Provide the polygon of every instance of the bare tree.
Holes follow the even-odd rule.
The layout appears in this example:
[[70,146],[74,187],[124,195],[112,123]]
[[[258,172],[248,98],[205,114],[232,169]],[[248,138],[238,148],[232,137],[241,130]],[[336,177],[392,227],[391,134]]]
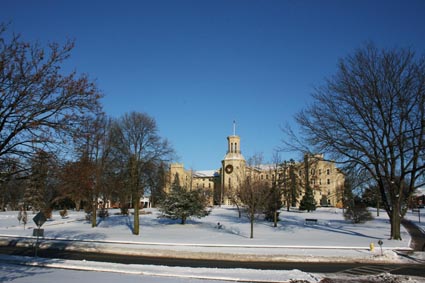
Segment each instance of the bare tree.
[[308,143],[315,146],[316,152],[329,152],[338,161],[358,170],[367,172],[379,189],[383,204],[391,222],[391,239],[401,239],[400,222],[406,211],[408,200],[416,188],[424,184],[425,161],[425,57],[417,58],[410,49],[378,49],[373,44],[369,44],[340,61],[335,75],[327,80],[323,87],[316,89],[313,95],[314,102],[296,115],[296,120],[300,126]]
[[[225,195],[231,204],[236,206],[238,213],[238,217],[241,218],[242,214],[242,210],[240,209],[244,206],[243,205],[240,194],[241,192],[240,188],[244,181],[241,179],[239,175],[236,175],[236,186],[231,186],[231,184],[227,184],[226,187],[224,195]],[[219,203],[220,203],[221,206],[221,200]]]
[[92,227],[97,226],[97,210],[99,206],[99,198],[102,198],[104,204],[107,202],[109,185],[108,174],[108,167],[110,167],[111,162],[110,155],[112,144],[109,133],[110,129],[110,120],[103,114],[99,114],[96,118],[88,119],[82,124],[80,132],[75,135],[77,150],[92,166],[90,167],[92,171],[91,175],[93,185],[89,192],[90,196],[91,208]]
[[82,203],[86,204],[91,202],[91,191],[93,187],[93,182],[92,184],[94,167],[87,157],[82,156],[76,161],[69,161],[65,163],[62,167],[60,171],[60,179],[61,193],[56,200],[58,202],[69,199],[73,202],[77,211],[80,211]]
[[123,116],[119,119],[113,122],[113,131],[114,145],[117,149],[119,154],[125,163],[128,178],[127,180],[128,188],[131,193],[134,211],[134,221],[133,234],[139,235],[139,211],[140,199],[143,194],[145,189],[150,183],[150,178],[156,171],[156,169],[161,163],[169,158],[173,152],[167,140],[161,138],[158,134],[158,129],[155,120],[148,115],[143,113],[131,112]]
[[101,95],[94,83],[90,81],[87,75],[77,76],[76,71],[65,75],[61,71],[61,67],[65,60],[68,59],[74,46],[74,42],[68,42],[61,46],[55,43],[49,44],[48,48],[44,49],[37,44],[33,44],[23,41],[18,35],[6,36],[6,26],[0,24],[0,162],[12,157],[26,158],[34,153],[37,147],[54,145],[63,140],[63,135],[72,133],[87,114],[98,110],[100,106],[99,101]]
[[250,221],[250,238],[254,238],[254,224],[258,214],[263,213],[265,206],[267,202],[270,197],[271,190],[267,180],[261,178],[256,168],[262,164],[262,156],[257,154],[248,159],[249,169],[250,172],[238,190],[239,192],[239,197],[242,202],[247,214],[247,216]]

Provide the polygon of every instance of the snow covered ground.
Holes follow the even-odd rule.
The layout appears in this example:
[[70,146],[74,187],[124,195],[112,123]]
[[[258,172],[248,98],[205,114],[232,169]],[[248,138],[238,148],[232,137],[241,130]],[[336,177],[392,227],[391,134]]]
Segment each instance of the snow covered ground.
[[[132,235],[132,216],[117,215],[115,210],[110,210],[110,217],[100,221],[97,228],[92,229],[83,212],[69,211],[69,216],[62,220],[57,211],[43,226],[45,230],[45,239],[69,239],[69,248],[93,249],[100,252],[117,252],[135,254],[149,254],[160,253],[164,255],[195,256],[211,258],[231,259],[237,257],[247,260],[290,260],[317,261],[321,259],[327,260],[386,261],[404,261],[391,250],[396,249],[408,249],[410,240],[408,233],[402,228],[402,241],[388,240],[390,233],[390,225],[385,212],[381,211],[379,218],[374,211],[375,219],[364,224],[353,224],[343,219],[342,210],[331,208],[319,208],[316,212],[306,213],[295,211],[282,211],[278,227],[272,227],[272,223],[259,220],[254,226],[254,239],[249,238],[250,225],[246,217],[238,218],[237,210],[232,207],[215,207],[207,217],[200,219],[191,219],[185,226],[176,221],[162,218],[156,209],[146,209],[144,214],[140,216],[140,236]],[[320,281],[320,276],[296,271],[266,271],[228,270],[143,266],[133,266],[129,268],[138,272],[128,272],[124,275],[114,271],[110,278],[118,278],[122,282],[133,281],[133,276],[155,276],[155,280],[149,278],[148,282],[189,282],[199,282],[190,276],[194,274],[214,277],[214,280],[226,281],[232,278],[247,280],[266,280],[284,282],[295,278],[315,282]],[[0,281],[21,282],[51,281],[43,278],[60,276],[62,282],[66,282],[68,272],[72,273],[72,278],[78,278],[78,272],[53,269],[42,269],[33,267],[12,265],[0,268]],[[0,212],[0,240],[15,237],[31,237],[35,225],[32,220],[33,214],[28,214],[28,222],[25,228],[17,220],[17,212]],[[107,273],[90,272],[83,276],[108,277],[112,268],[128,271],[128,267],[114,265],[103,267]],[[314,218],[318,220],[317,225],[305,224],[305,218]],[[96,270],[98,264],[104,266],[105,264],[86,262],[82,264]],[[81,262],[62,261],[63,266],[81,265]],[[381,252],[378,246],[378,240],[383,240],[384,256],[380,256]],[[13,275],[21,272],[22,267],[30,276]],[[376,247],[372,253],[369,249],[371,242]],[[181,274],[176,278],[169,278],[171,274]],[[222,229],[217,228],[218,221],[222,225]],[[43,244],[48,245],[49,240]]]
[[[47,221],[43,226],[46,238],[51,238],[112,243],[117,242],[131,244],[137,243],[142,248],[193,251],[206,251],[212,248],[215,252],[244,254],[269,255],[289,254],[306,256],[310,253],[315,254],[320,253],[339,256],[338,252],[342,254],[355,250],[360,257],[373,257],[374,253],[368,252],[371,243],[378,248],[378,241],[382,239],[384,249],[409,248],[410,235],[402,228],[402,241],[387,240],[390,236],[390,225],[385,212],[381,211],[380,216],[364,224],[353,224],[343,219],[342,210],[334,208],[322,208],[310,213],[295,211],[282,211],[278,227],[272,227],[272,223],[259,220],[254,226],[254,239],[249,239],[250,225],[246,217],[238,218],[237,210],[232,207],[217,207],[212,209],[210,215],[204,218],[189,220],[186,225],[182,225],[177,221],[161,218],[159,212],[155,209],[146,209],[144,214],[140,215],[140,235],[132,235],[132,216],[125,216],[117,215],[117,210],[110,210],[110,217],[100,220],[97,228],[92,228],[82,212],[69,211],[68,217],[64,219],[60,217],[58,212],[54,212],[52,219]],[[17,221],[17,212],[0,212],[0,235],[15,236],[32,236],[35,225],[32,220],[33,214],[28,214],[28,222],[25,228]],[[318,220],[317,224],[305,224],[305,218],[313,218]],[[216,228],[218,222],[222,225],[221,229]]]

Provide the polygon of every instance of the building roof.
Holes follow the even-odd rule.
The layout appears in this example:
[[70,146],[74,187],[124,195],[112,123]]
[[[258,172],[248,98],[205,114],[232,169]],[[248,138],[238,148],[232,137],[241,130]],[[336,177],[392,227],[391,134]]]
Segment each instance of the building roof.
[[195,177],[204,178],[213,177],[217,175],[218,173],[214,170],[204,170],[202,171],[196,171],[193,173]]

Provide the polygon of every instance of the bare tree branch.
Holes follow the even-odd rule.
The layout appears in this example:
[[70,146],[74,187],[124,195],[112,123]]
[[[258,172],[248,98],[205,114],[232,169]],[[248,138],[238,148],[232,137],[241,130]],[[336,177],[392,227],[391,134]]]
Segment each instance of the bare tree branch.
[[315,151],[328,153],[339,162],[345,163],[353,170],[366,171],[378,185],[388,214],[392,222],[392,238],[400,239],[400,219],[404,214],[407,205],[407,201],[417,187],[424,185],[425,163],[425,129],[425,58],[416,58],[412,51],[407,49],[379,50],[373,44],[369,44],[339,62],[337,73],[326,81],[325,85],[316,89],[313,95],[314,103],[296,115],[296,119],[308,144],[313,145]]
[[32,44],[24,41],[17,35],[13,35],[8,41],[5,36],[6,29],[4,25],[0,29],[0,161],[12,156],[27,157],[32,154],[36,147],[54,145],[62,142],[63,135],[73,133],[77,125],[83,121],[88,114],[98,112],[100,108],[99,100],[102,96],[95,84],[85,74],[78,76],[75,71],[69,74],[64,74],[60,71],[64,61],[68,59],[75,43],[69,40],[62,46],[55,43],[50,44],[45,50],[36,43]]

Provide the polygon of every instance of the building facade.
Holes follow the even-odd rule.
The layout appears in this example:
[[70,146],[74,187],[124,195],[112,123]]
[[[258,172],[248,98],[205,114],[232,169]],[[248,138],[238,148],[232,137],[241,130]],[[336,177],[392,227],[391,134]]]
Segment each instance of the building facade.
[[[307,179],[317,204],[323,206],[339,206],[342,199],[343,187],[345,178],[343,173],[336,167],[335,162],[325,160],[323,155],[312,155],[300,162],[294,162],[290,163],[284,162],[280,164],[248,164],[243,155],[241,149],[241,138],[234,134],[227,137],[227,151],[222,161],[219,169],[203,171],[186,170],[183,164],[175,163],[170,165],[169,174],[166,190],[169,190],[172,183],[177,177],[180,185],[190,190],[202,190],[210,196],[210,204],[215,205],[222,204],[227,205],[231,205],[234,199],[234,195],[247,179],[254,177],[262,181],[269,186],[276,185],[282,190],[287,190],[290,186],[291,181],[294,185],[290,187],[296,188],[296,200],[291,203],[299,203],[305,192],[306,184]],[[282,200],[285,204],[285,193],[282,193]]]

